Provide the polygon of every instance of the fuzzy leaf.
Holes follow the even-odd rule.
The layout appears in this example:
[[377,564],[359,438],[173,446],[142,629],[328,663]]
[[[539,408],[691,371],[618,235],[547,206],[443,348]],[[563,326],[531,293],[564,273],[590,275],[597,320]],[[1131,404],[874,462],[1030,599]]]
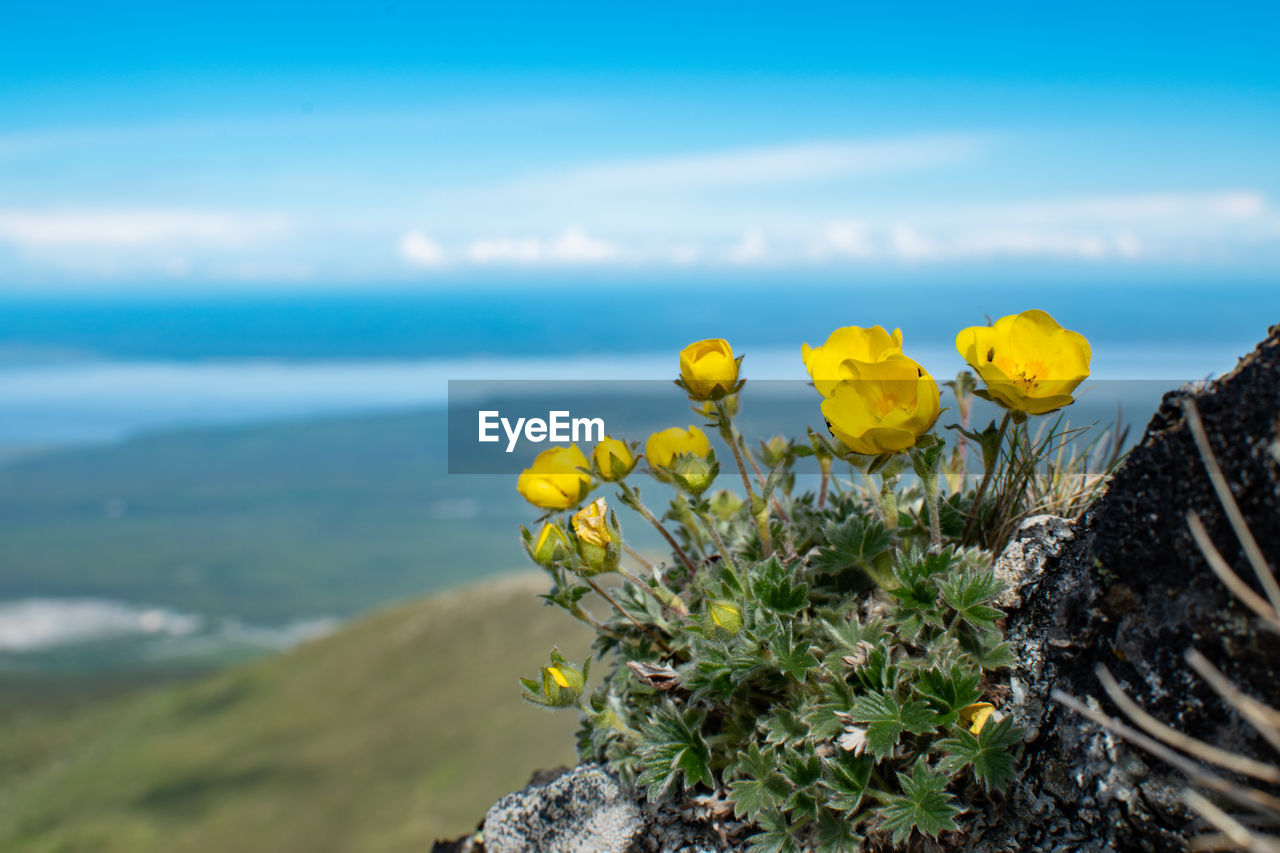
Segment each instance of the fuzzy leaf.
[[1015,761],[1010,749],[1020,741],[1023,733],[1013,725],[1011,716],[992,723],[988,722],[976,736],[962,728],[957,728],[953,736],[943,740],[937,745],[946,753],[939,764],[940,769],[952,775],[967,766],[971,766],[975,775],[987,791],[1003,790],[1015,776]]
[[873,757],[867,754],[855,756],[850,752],[841,750],[834,758],[828,760],[826,764],[830,777],[824,780],[823,787],[829,792],[824,802],[829,808],[849,814],[857,810],[861,803],[870,778],[874,763]]
[[761,564],[757,564],[752,570],[751,589],[757,601],[776,613],[793,614],[808,606],[808,587],[804,584],[793,585],[792,571],[784,566],[774,557]]
[[954,818],[960,811],[952,802],[952,796],[945,790],[949,777],[930,768],[922,755],[916,762],[909,777],[903,773],[897,774],[902,791],[902,795],[892,794],[884,795],[884,804],[877,810],[884,828],[891,831],[894,844],[901,845],[910,837],[913,830],[919,830],[922,834],[932,837],[957,828]]
[[642,736],[637,752],[643,770],[637,779],[637,784],[645,789],[650,800],[657,800],[666,796],[681,777],[685,788],[692,788],[700,782],[712,788],[715,784],[710,767],[710,752],[699,731],[705,714],[692,708],[681,711],[668,700],[656,710],[642,729]]
[[809,705],[803,710],[801,715],[810,735],[817,740],[829,740],[840,734],[844,728],[845,722],[838,714],[851,712],[854,701],[853,687],[842,679],[822,682],[823,701]]
[[833,815],[829,810],[824,810],[819,817],[815,829],[815,853],[854,853],[863,849],[862,844],[863,839],[854,831],[854,822]]
[[893,541],[893,535],[887,531],[881,522],[854,515],[839,523],[832,521],[826,523],[822,529],[827,543],[812,560],[813,567],[817,572],[836,573],[852,568],[865,568],[878,556],[888,550]]
[[790,787],[779,772],[776,758],[771,751],[762,751],[757,744],[752,744],[740,756],[735,772],[739,777],[728,786],[728,796],[733,802],[735,815],[757,822],[765,814],[776,812],[790,794]]
[[800,853],[801,849],[786,819],[780,815],[776,814],[762,818],[759,822],[762,831],[748,838],[748,853]]
[[786,633],[777,636],[769,643],[769,649],[775,659],[775,666],[781,672],[801,682],[805,680],[806,673],[820,664],[818,660],[809,650],[811,645],[805,640],[793,639],[792,628],[788,626]]
[[876,757],[882,759],[891,756],[904,730],[921,735],[936,729],[935,712],[925,703],[912,699],[900,702],[890,693],[873,692],[858,699],[852,713],[854,721],[867,724],[867,748]]
[[937,726],[949,726],[957,720],[959,710],[977,701],[981,694],[978,685],[981,674],[958,663],[945,670],[938,668],[924,670],[919,673],[914,685],[918,693],[928,701],[938,715]]
[[810,728],[796,714],[786,707],[778,707],[764,722],[766,742],[774,746],[793,747],[797,746],[810,735]]
[[1004,585],[990,570],[955,572],[942,583],[941,592],[948,605],[955,610],[959,618],[981,631],[995,630],[995,622],[1004,615],[1001,611],[985,604],[1003,592]]

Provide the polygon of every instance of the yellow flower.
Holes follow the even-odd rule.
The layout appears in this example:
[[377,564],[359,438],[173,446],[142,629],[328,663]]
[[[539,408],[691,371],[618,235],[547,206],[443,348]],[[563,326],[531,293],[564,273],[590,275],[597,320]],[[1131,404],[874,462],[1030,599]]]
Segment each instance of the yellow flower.
[[738,379],[739,362],[734,356],[730,345],[725,339],[708,339],[693,343],[683,349],[680,355],[680,373],[685,388],[692,399],[703,401],[721,399],[733,391]]
[[689,454],[700,457],[707,457],[711,451],[709,442],[703,431],[691,424],[687,431],[675,427],[650,435],[645,446],[645,455],[651,465],[657,468],[668,468],[678,455]]
[[1091,352],[1089,343],[1083,335],[1063,328],[1046,312],[1034,309],[1001,318],[991,327],[978,326],[964,329],[957,335],[956,344],[959,353],[977,372],[986,383],[989,398],[1013,410],[1030,414],[1043,414],[1073,403],[1072,391],[1089,375]]
[[919,437],[931,429],[939,415],[939,390],[933,378],[913,360],[899,353],[871,363],[847,360],[843,366],[850,374],[849,378],[836,384],[830,396],[822,402],[821,408],[833,435],[854,452],[869,455],[902,451],[915,445]]
[[627,444],[622,441],[606,436],[595,447],[593,451],[593,459],[595,469],[603,480],[612,482],[621,480],[634,468],[636,461]]
[[568,447],[552,447],[538,454],[531,466],[519,475],[517,489],[524,498],[534,505],[546,509],[565,509],[577,503],[590,487],[591,478],[583,469],[589,468],[588,460],[576,444]]
[[575,534],[579,542],[583,542],[603,548],[608,546],[613,540],[607,525],[607,504],[603,497],[597,499],[580,511],[572,516],[571,520]]
[[848,371],[843,368],[844,362],[850,359],[862,362],[878,362],[894,354],[902,355],[902,334],[898,328],[891,334],[878,325],[866,329],[855,326],[839,328],[832,332],[825,344],[817,348],[812,348],[806,343],[802,345],[802,358],[817,390],[824,396],[830,396],[839,382],[850,377]]
[[969,729],[972,734],[978,734],[995,712],[995,708],[991,703],[983,702],[978,702],[959,710],[959,716],[962,722],[969,724]]

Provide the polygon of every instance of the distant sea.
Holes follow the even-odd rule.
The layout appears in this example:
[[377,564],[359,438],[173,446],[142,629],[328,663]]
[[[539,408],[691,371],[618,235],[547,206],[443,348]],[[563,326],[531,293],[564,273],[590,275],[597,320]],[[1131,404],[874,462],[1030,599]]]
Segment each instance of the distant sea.
[[520,287],[484,285],[432,291],[306,292],[26,296],[0,296],[0,453],[6,448],[108,441],[167,427],[240,422],[443,405],[447,379],[661,379],[674,375],[676,350],[693,339],[722,335],[748,356],[747,376],[804,379],[800,343],[820,344],[837,325],[902,327],[907,351],[942,379],[963,366],[950,344],[959,328],[1029,307],[1042,307],[1093,341],[1095,377],[1170,381],[1170,385],[1226,371],[1280,319],[1280,287],[1261,283],[1221,284],[1098,283],[1022,286],[1016,283],[928,285],[900,280],[877,286],[821,281],[774,281],[767,284],[603,282],[562,285],[540,280]]

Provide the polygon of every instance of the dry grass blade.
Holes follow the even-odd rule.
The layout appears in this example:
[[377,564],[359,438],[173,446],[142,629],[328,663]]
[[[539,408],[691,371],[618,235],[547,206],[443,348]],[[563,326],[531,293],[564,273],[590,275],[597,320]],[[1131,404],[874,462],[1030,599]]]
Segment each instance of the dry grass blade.
[[1269,812],[1280,812],[1280,798],[1259,790],[1231,782],[1207,770],[1169,747],[1133,728],[1089,707],[1082,702],[1060,690],[1054,689],[1051,694],[1053,699],[1125,740],[1130,742],[1172,765],[1197,784],[1217,792],[1243,805]]
[[1214,545],[1197,513],[1189,512],[1187,517],[1188,525],[1193,538],[1209,566],[1228,589],[1234,594],[1260,618],[1266,626],[1280,633],[1280,620],[1272,610],[1267,601],[1244,582],[1233,570]]
[[1196,405],[1192,398],[1188,397],[1183,400],[1183,411],[1194,440],[1212,484],[1227,517],[1242,546],[1245,553],[1271,603],[1273,615],[1280,618],[1280,588],[1235,500],[1211,447]]
[[1221,836],[1213,836],[1215,841],[1224,837],[1229,844],[1224,846],[1217,845],[1210,847],[1198,846],[1193,840],[1191,847],[1198,850],[1213,849],[1241,849],[1254,853],[1280,853],[1280,844],[1274,840],[1257,834],[1206,798],[1193,790],[1183,791],[1183,801],[1197,814],[1221,833]]
[[1096,673],[1106,693],[1128,718],[1151,736],[1196,758],[1234,772],[1274,784],[1280,784],[1280,768],[1226,751],[1184,734],[1158,721],[1126,695],[1106,667],[1101,665],[1096,668]]
[[1189,664],[1222,698],[1251,723],[1254,727],[1276,750],[1280,752],[1280,713],[1243,692],[1211,664],[1204,656],[1194,649],[1189,649],[1186,653],[1186,659]]

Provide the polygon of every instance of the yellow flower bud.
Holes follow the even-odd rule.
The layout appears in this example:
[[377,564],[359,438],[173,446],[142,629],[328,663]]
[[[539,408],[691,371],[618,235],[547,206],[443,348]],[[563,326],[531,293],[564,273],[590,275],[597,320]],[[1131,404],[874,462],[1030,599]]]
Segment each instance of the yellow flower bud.
[[995,708],[991,703],[983,702],[978,702],[965,707],[958,712],[961,721],[969,725],[969,729],[972,734],[978,735],[987,722],[995,713]]
[[990,327],[979,326],[963,329],[956,337],[957,350],[987,384],[984,396],[1012,410],[1029,414],[1044,414],[1073,403],[1072,391],[1090,374],[1091,347],[1083,335],[1063,328],[1046,312],[1034,309],[999,319]]
[[607,524],[607,504],[604,498],[598,498],[586,507],[572,516],[572,523],[577,539],[581,542],[586,542],[601,547],[607,547],[613,540]]
[[710,508],[712,513],[716,518],[726,521],[736,515],[743,505],[743,501],[732,492],[726,489],[720,489],[710,498]]
[[775,467],[785,459],[790,446],[788,440],[783,436],[779,435],[761,443],[761,458],[770,468]]
[[578,545],[578,552],[585,564],[585,568],[579,566],[578,571],[587,576],[615,570],[620,560],[620,535],[615,522],[611,516],[604,498],[598,498],[571,518]]
[[591,486],[591,477],[583,469],[589,469],[588,459],[575,444],[568,447],[552,447],[538,454],[532,465],[519,475],[517,489],[521,495],[533,505],[546,509],[565,509],[578,503]]
[[903,451],[915,445],[919,437],[931,429],[939,416],[939,390],[933,378],[916,362],[899,353],[872,363],[847,360],[842,367],[850,373],[849,378],[836,384],[830,396],[822,402],[821,408],[833,435],[848,448],[857,453],[873,455]]
[[717,632],[729,636],[736,635],[741,629],[743,622],[743,615],[741,609],[733,602],[721,599],[713,599],[708,602],[706,610],[706,628],[710,631]]
[[524,678],[519,679],[525,688],[524,698],[532,703],[551,708],[561,708],[573,705],[581,695],[586,682],[589,669],[590,659],[586,660],[581,669],[571,665],[557,649],[552,649],[550,656],[552,665],[540,667],[540,680]]
[[739,362],[734,356],[730,345],[725,339],[707,339],[690,344],[680,353],[680,370],[682,383],[692,399],[701,401],[721,399],[734,391],[738,380]]
[[898,328],[891,334],[878,325],[866,329],[855,326],[839,328],[832,332],[824,345],[813,349],[806,343],[802,345],[802,358],[817,390],[825,397],[830,396],[838,383],[850,377],[849,372],[842,367],[849,358],[859,362],[878,362],[892,355],[902,355],[902,334]]
[[635,466],[636,460],[627,444],[622,441],[606,436],[595,447],[593,451],[594,469],[603,480],[613,482],[621,480],[627,476]]
[[690,454],[701,457],[708,457],[711,451],[709,442],[705,434],[698,427],[690,425],[687,431],[675,427],[650,435],[645,446],[645,455],[653,468],[669,468],[672,462],[680,454]]
[[543,525],[535,542],[528,549],[531,557],[539,564],[548,567],[563,559],[567,554],[572,552],[573,548],[566,533],[558,525],[548,522]]

